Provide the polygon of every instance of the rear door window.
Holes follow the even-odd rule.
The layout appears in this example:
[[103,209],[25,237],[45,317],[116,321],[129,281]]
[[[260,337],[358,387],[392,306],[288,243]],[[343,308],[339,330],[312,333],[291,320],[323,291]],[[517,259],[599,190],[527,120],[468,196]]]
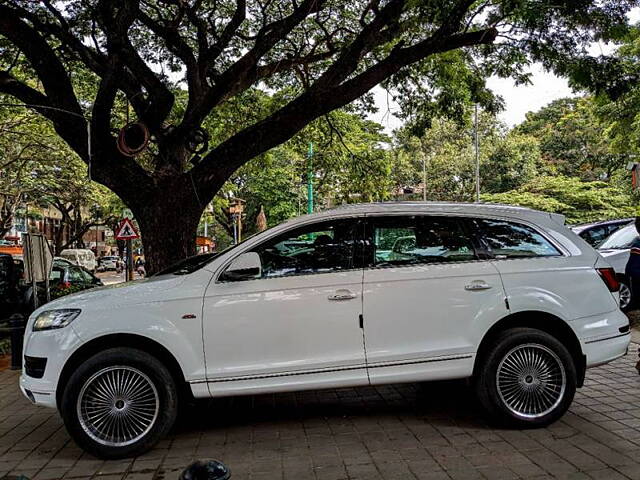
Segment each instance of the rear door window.
[[434,263],[444,263],[477,260],[471,237],[466,233],[459,219],[433,216],[389,216],[373,218],[369,221],[370,226],[369,231],[370,238],[368,242],[371,246],[373,251],[368,255],[370,264],[377,267]]
[[69,281],[70,283],[80,285],[86,283],[82,269],[78,267],[70,267],[69,270]]
[[531,227],[520,223],[501,220],[487,219],[476,219],[474,222],[486,247],[491,255],[497,259],[561,256],[561,252],[540,233]]

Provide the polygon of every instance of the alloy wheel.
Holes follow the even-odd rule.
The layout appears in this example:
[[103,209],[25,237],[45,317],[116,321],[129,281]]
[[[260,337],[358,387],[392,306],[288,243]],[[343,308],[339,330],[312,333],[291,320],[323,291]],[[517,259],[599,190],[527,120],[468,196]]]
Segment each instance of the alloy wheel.
[[84,431],[95,441],[106,446],[120,447],[132,444],[144,437],[152,428],[158,416],[160,405],[158,391],[149,377],[138,369],[127,366],[112,366],[103,369],[94,374],[84,384],[77,399],[77,416]]
[[631,291],[628,285],[624,283],[620,282],[619,294],[620,306],[621,309],[625,309],[630,305],[631,301]]
[[512,414],[518,417],[532,419],[542,417],[554,410],[562,401],[566,386],[566,375],[564,366],[560,359],[552,350],[541,344],[530,343],[517,346],[508,352],[499,364],[496,375],[496,383],[499,396],[503,403]]

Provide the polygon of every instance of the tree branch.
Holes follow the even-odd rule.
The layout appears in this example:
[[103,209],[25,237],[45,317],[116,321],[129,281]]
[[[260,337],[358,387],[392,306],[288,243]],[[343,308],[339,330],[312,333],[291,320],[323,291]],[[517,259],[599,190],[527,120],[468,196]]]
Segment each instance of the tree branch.
[[107,40],[107,49],[111,55],[118,54],[119,65],[131,71],[134,77],[139,80],[149,93],[150,104],[145,115],[145,122],[152,131],[157,131],[169,114],[173,106],[174,97],[169,89],[150,68],[133,47],[128,36],[128,30],[140,13],[139,6],[139,0],[123,0],[121,8],[109,0],[100,0],[98,6],[99,18],[105,32]]
[[202,101],[189,103],[179,129],[183,131],[188,130],[200,124],[213,108],[225,99],[234,94],[247,88],[257,80],[257,66],[262,57],[287,35],[308,16],[321,10],[327,0],[304,0],[291,14],[264,26],[258,33],[254,46],[223,73],[211,77],[213,86]]
[[[211,185],[216,185],[220,178],[227,178],[234,171],[252,158],[284,142],[313,120],[356,99],[387,78],[396,73],[402,68],[432,55],[468,46],[492,43],[498,34],[495,28],[481,30],[442,37],[432,36],[409,47],[395,49],[384,59],[358,75],[337,86],[321,89],[313,86],[306,92],[262,121],[245,129],[223,142],[205,156],[201,162],[192,169],[191,173],[203,197],[216,192],[210,192]],[[226,160],[224,164],[217,162],[218,158]]]
[[55,106],[82,115],[82,111],[73,90],[70,80],[64,67],[54,51],[40,34],[20,18],[13,9],[0,4],[0,33],[15,45],[26,57],[42,83],[46,95]]

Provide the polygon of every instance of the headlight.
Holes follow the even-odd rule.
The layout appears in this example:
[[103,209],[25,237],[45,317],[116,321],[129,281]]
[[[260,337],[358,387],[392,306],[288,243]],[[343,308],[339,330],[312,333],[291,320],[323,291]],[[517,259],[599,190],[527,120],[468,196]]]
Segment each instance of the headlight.
[[33,331],[38,331],[62,328],[66,326],[70,323],[80,314],[81,310],[79,309],[59,309],[57,310],[52,310],[41,312],[37,317],[33,325]]

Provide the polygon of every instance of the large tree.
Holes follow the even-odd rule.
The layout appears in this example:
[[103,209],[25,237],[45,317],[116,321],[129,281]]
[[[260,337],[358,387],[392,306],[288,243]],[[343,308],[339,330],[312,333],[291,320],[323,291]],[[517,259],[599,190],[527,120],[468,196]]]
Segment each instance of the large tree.
[[540,143],[540,150],[549,170],[563,175],[578,176],[584,180],[610,179],[614,172],[625,165],[627,160],[626,156],[613,151],[611,140],[606,132],[611,129],[611,123],[598,118],[598,108],[592,96],[580,97],[558,99],[536,112],[529,112],[525,121],[517,127],[517,131],[525,133],[538,139]]
[[[458,99],[467,98],[489,104],[494,103],[482,80],[488,74],[513,75],[524,81],[523,67],[536,60],[562,74],[598,77],[598,70],[614,71],[608,62],[588,58],[588,46],[595,40],[613,40],[626,31],[626,13],[637,0],[487,0],[288,0],[74,0],[65,2],[18,0],[4,0],[0,6],[0,91],[30,106],[52,121],[57,132],[89,166],[92,178],[114,191],[133,210],[142,231],[146,258],[152,271],[195,252],[194,238],[202,211],[234,171],[253,158],[288,139],[313,120],[366,95],[363,107],[371,106],[366,92],[378,84],[406,95],[397,97],[401,104],[423,115],[441,108],[455,112]],[[195,132],[209,115],[256,86],[278,92],[281,104],[249,122],[239,119],[239,126],[228,137],[212,143],[207,151],[194,155]],[[147,153],[137,158],[125,155],[115,145],[116,111],[124,95],[139,121],[148,128],[152,141]],[[97,89],[85,89],[87,80],[96,82]],[[421,102],[407,96],[418,91]]]
[[[426,177],[426,191],[409,194],[412,198],[421,198],[424,192],[427,200],[450,201],[474,201],[476,194],[476,162],[474,144],[474,127],[471,121],[472,109],[467,109],[466,122],[462,124],[446,118],[432,119],[430,128],[419,132],[415,124],[409,124],[395,132],[394,161],[392,173],[395,190],[399,192],[405,188],[421,185]],[[537,139],[514,130],[508,131],[507,127],[494,115],[481,111],[478,120],[480,187],[482,193],[502,192],[513,189],[529,181],[538,174],[540,151]]]

